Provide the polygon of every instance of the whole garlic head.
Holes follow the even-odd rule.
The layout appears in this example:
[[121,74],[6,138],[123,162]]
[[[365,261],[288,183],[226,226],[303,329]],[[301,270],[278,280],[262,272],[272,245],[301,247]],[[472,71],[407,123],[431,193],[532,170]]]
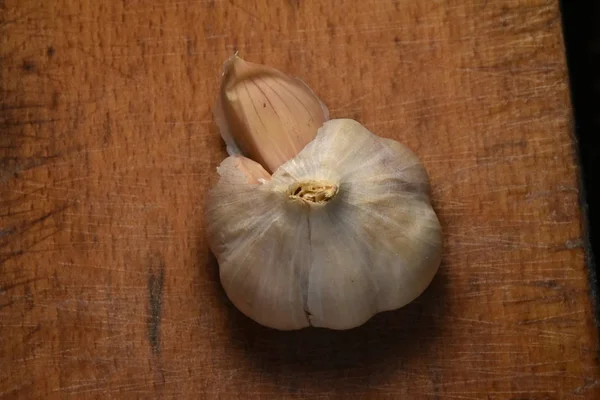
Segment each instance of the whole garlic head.
[[[298,329],[310,326],[338,329],[348,329],[361,325],[376,313],[401,307],[418,297],[431,282],[440,264],[442,245],[441,227],[429,199],[428,177],[418,158],[400,143],[376,136],[359,123],[349,119],[335,119],[324,123],[314,139],[295,156],[275,170],[271,177],[258,163],[240,156],[229,156],[219,167],[220,180],[209,194],[205,210],[205,222],[211,248],[219,262],[221,282],[228,296],[239,310],[262,325],[282,330]],[[240,163],[252,166],[240,169]]]

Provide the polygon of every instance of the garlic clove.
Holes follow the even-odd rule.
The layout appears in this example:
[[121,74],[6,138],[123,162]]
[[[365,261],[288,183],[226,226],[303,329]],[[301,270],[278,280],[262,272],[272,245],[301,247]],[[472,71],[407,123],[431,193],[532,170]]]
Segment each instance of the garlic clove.
[[222,283],[229,298],[245,314],[263,325],[282,330],[297,329],[310,325],[335,329],[348,329],[362,324],[377,312],[399,308],[418,297],[430,283],[440,264],[442,245],[441,227],[427,196],[428,185],[423,167],[408,149],[380,139],[354,120],[330,120],[319,129],[316,139],[309,143],[298,155],[277,169],[270,180],[261,185],[247,184],[247,177],[236,168],[219,168],[221,178],[208,197],[205,218],[211,248],[219,262]]
[[418,191],[422,193],[425,200],[429,201],[430,189],[429,178],[417,155],[412,152],[409,148],[392,139],[384,138],[379,138],[383,143],[395,150],[400,158],[404,160],[405,166],[402,172],[403,178],[407,185],[414,185],[419,187]]
[[240,155],[235,155],[228,157],[223,161],[219,167],[221,170],[229,168],[233,168],[242,173],[245,179],[244,180],[246,183],[255,184],[263,183],[271,179],[271,176],[261,165],[254,161]]
[[306,285],[310,256],[305,247],[305,238],[309,236],[308,221],[303,213],[298,213],[296,205],[284,200],[281,192],[266,189],[270,182],[261,185],[247,184],[245,175],[229,161],[230,157],[223,161],[218,169],[220,179],[216,187],[209,194],[205,214],[206,225],[210,248],[218,259],[221,283],[229,298],[238,309],[262,325],[282,330],[300,329],[310,325],[305,311],[306,297]]
[[226,142],[229,154],[243,154],[262,165],[270,174],[285,162],[292,158],[315,137],[318,129],[328,118],[328,110],[311,89],[298,79],[292,78],[273,68],[248,62],[235,55],[225,62],[220,94],[214,111],[222,136]]

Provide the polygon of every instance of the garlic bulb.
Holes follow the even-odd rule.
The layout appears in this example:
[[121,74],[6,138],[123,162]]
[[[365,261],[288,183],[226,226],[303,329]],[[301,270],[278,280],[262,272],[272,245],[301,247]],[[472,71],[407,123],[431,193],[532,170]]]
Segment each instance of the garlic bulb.
[[239,310],[262,325],[282,330],[298,329],[310,326],[338,329],[348,329],[362,324],[378,312],[396,309],[410,302],[422,293],[432,280],[440,264],[442,241],[440,224],[429,202],[427,175],[417,156],[397,142],[377,137],[356,121],[345,119],[327,121],[318,131],[316,138],[294,157],[279,167],[269,180],[252,179],[236,166],[235,157],[229,157],[217,168],[221,179],[209,194],[205,212],[205,221],[211,248],[219,261],[221,282],[228,296]]
[[345,119],[328,120],[328,111],[318,97],[303,83],[272,68],[246,62],[235,55],[225,63],[222,84],[215,115],[230,155],[218,166],[219,181],[207,197],[205,220],[210,246],[220,265],[220,278],[227,295],[239,310],[262,325],[282,330],[300,329],[308,326],[347,329],[361,325],[376,313],[401,307],[416,298],[429,285],[439,266],[442,246],[441,227],[429,201],[429,185],[427,175],[418,157],[398,142],[377,137],[356,121]]

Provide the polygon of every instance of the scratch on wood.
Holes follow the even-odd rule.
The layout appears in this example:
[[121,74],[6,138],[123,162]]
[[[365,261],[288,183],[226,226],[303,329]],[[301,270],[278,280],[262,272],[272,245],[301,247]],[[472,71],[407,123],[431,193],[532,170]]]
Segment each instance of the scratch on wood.
[[24,250],[16,250],[18,251],[14,251],[5,253],[0,253],[0,266],[9,260],[15,258],[24,254]]
[[529,319],[523,320],[518,323],[520,325],[527,325],[544,323],[548,323],[550,322],[558,326],[558,324],[565,325],[569,325],[577,322],[577,318],[573,316],[581,315],[584,311],[573,311],[575,312],[564,313],[559,315],[555,315],[541,318]]
[[153,354],[160,355],[160,329],[162,306],[162,301],[164,281],[165,269],[164,261],[162,256],[154,256],[151,260],[148,269],[148,305],[147,328],[147,334],[151,349]]
[[16,302],[12,300],[6,303],[0,304],[0,310],[4,308],[6,308],[11,306]]
[[587,383],[578,387],[571,392],[574,394],[580,394],[591,389],[597,388],[600,387],[600,380],[596,380],[589,382],[588,378],[587,380],[586,378]]
[[6,181],[17,176],[25,171],[44,166],[60,157],[60,155],[56,154],[55,155],[45,156],[37,155],[29,157],[0,157],[0,182]]
[[[23,222],[20,226],[13,226],[4,230],[4,234],[0,236],[0,237],[4,243],[0,243],[0,248],[5,247],[11,238],[12,235],[22,235],[30,234],[36,228],[40,230],[43,224],[48,220],[52,218],[56,218],[70,208],[71,204],[66,204],[53,209],[32,220]],[[48,237],[43,237],[36,242],[40,242]],[[22,252],[24,249],[21,249]]]
[[584,246],[584,241],[581,239],[570,239],[572,240],[567,240],[564,244],[564,248],[567,249],[583,248]]
[[31,329],[27,334],[23,336],[23,342],[30,340],[33,335],[38,332],[41,331],[41,325],[42,324],[38,323],[35,328]]
[[14,227],[10,228],[0,229],[0,238],[3,238],[1,237],[6,236],[15,232],[15,228]]
[[229,0],[229,3],[235,8],[241,11],[245,14],[258,21],[264,24],[266,23],[256,14],[250,11],[236,3],[232,0]]
[[9,291],[10,290],[23,285],[27,285],[34,282],[38,281],[43,278],[31,278],[33,279],[22,280],[24,281],[15,282],[11,284],[3,286],[0,286],[0,294],[2,294]]

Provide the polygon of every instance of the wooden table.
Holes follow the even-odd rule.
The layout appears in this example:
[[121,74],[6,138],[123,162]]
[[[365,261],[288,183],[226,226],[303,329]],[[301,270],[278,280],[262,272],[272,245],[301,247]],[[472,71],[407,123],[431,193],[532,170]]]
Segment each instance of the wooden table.
[[[580,194],[558,0],[305,1],[261,0],[122,0],[82,1],[4,0],[0,6],[0,398],[342,399],[593,399],[600,395],[599,347],[588,283],[579,201]],[[313,329],[283,333],[258,326],[233,308],[219,284],[217,264],[207,248],[202,219],[203,200],[226,153],[211,114],[222,62],[237,49],[249,61],[267,63],[302,78],[328,103],[333,117],[354,117],[379,135],[400,140],[421,156],[432,180],[434,204],[445,230],[445,255],[440,272],[421,299],[398,311],[381,314],[358,329],[342,332]]]

